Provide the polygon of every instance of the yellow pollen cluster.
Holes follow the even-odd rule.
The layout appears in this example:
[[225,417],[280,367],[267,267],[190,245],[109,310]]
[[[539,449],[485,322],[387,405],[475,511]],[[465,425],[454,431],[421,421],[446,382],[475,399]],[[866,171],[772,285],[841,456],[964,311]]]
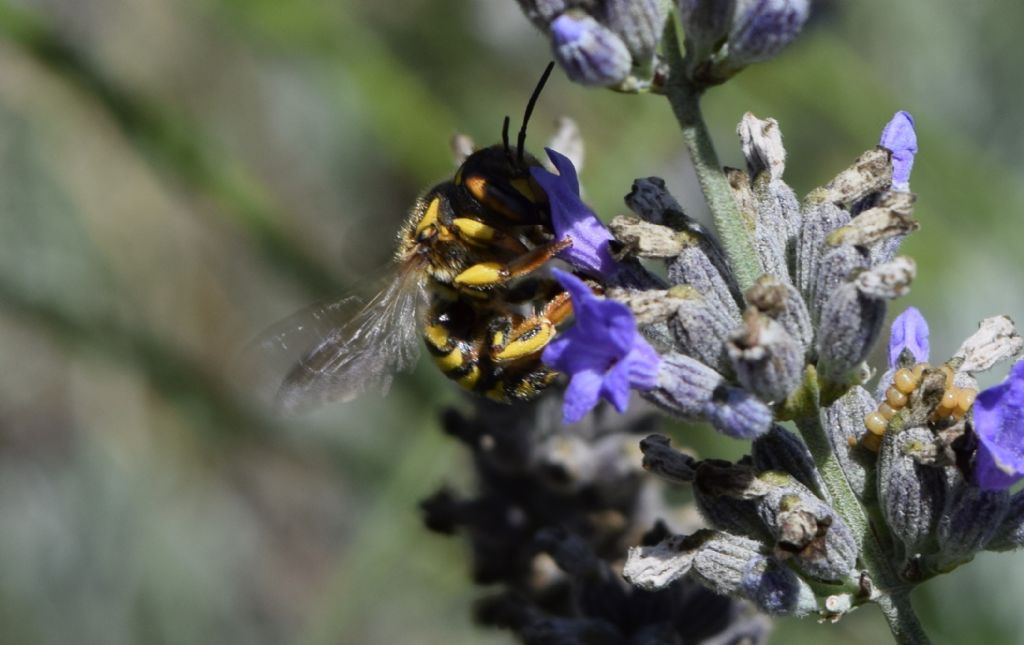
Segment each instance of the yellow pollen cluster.
[[[861,439],[861,445],[873,452],[877,452],[892,416],[907,405],[912,394],[920,386],[924,370],[929,368],[928,364],[919,362],[910,369],[902,368],[896,371],[893,377],[893,384],[886,390],[884,402],[880,404],[876,410],[865,415],[864,420],[865,426],[868,431]],[[970,388],[959,388],[954,385],[954,372],[947,364],[939,368],[945,375],[945,391],[941,400],[932,415],[931,420],[936,422],[951,417],[958,419],[965,415],[975,400],[977,391]]]

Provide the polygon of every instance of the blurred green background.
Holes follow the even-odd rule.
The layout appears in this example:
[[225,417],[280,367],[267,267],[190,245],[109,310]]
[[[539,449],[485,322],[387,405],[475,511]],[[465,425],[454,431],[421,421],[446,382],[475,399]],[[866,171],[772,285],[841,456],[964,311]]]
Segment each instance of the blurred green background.
[[[268,323],[322,297],[371,292],[383,280],[396,229],[419,191],[452,172],[448,141],[455,131],[492,143],[507,112],[516,119],[548,56],[546,43],[509,0],[0,0],[0,643],[221,643],[510,643],[503,633],[477,631],[469,621],[470,586],[462,543],[425,532],[414,506],[441,483],[466,480],[462,450],[439,433],[434,412],[459,395],[427,365],[399,380],[386,401],[370,398],[283,423],[261,416],[230,388],[224,375],[240,346]],[[1018,45],[1024,5],[1003,2],[935,3],[924,0],[817,1],[807,33],[777,61],[748,70],[705,102],[724,164],[741,164],[733,128],[745,110],[779,119],[789,148],[788,180],[802,195],[876,142],[881,128],[896,109],[908,109],[917,118],[920,146],[913,177],[922,229],[903,248],[918,261],[919,277],[909,297],[932,322],[933,357],[948,356],[982,317],[1002,312],[1023,320],[1024,108],[1024,50]],[[578,120],[588,148],[582,179],[591,204],[606,217],[621,211],[632,177],[660,174],[695,214],[701,203],[667,104],[658,97],[625,96],[573,86],[557,71],[538,107],[530,138],[537,151],[561,114]],[[937,643],[1024,643],[1024,555],[988,556],[920,590],[914,600]],[[876,610],[868,607],[831,626],[789,619],[779,622],[774,643],[884,643],[888,632]],[[738,454],[744,447],[698,426],[681,435],[706,454]]]

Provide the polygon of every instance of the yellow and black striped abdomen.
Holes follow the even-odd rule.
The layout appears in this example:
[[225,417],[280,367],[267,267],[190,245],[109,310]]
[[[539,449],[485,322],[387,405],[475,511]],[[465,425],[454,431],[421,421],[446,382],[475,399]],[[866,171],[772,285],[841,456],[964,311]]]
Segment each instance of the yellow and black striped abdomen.
[[454,338],[444,325],[435,323],[427,326],[424,330],[424,339],[428,350],[434,362],[447,377],[455,381],[468,390],[475,390],[480,381],[481,374],[479,356],[479,348],[467,341]]
[[441,320],[424,328],[425,344],[434,362],[445,375],[467,390],[482,394],[493,400],[504,403],[532,400],[557,377],[557,373],[542,364],[538,353],[510,363],[495,362],[488,354],[486,334],[482,334],[471,340],[455,338]]

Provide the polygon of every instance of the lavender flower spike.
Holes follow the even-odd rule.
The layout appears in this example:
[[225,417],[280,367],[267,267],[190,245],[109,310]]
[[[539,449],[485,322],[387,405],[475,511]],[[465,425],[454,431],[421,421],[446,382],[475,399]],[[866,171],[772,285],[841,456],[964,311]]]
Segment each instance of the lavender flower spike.
[[893,190],[900,192],[909,192],[909,180],[915,156],[918,150],[917,139],[912,116],[907,111],[898,111],[885,127],[882,132],[879,144],[892,152],[892,163],[893,167],[892,184]]
[[555,57],[571,79],[585,85],[613,85],[624,80],[629,73],[632,65],[632,58],[628,47],[615,32],[582,11],[569,11],[556,18],[550,25],[552,48]]
[[910,351],[916,362],[927,362],[929,354],[929,330],[927,322],[919,310],[914,307],[909,307],[893,321],[891,329],[889,347],[889,368],[896,369],[900,355],[905,349]]
[[809,16],[810,10],[810,0],[739,0],[736,4],[734,19],[728,43],[730,60],[734,63],[743,66],[767,60],[775,56],[798,35]]
[[974,424],[979,440],[974,472],[974,481],[982,489],[994,490],[1008,488],[1024,476],[1024,360],[1015,364],[1006,380],[999,385],[987,389],[978,394],[973,407]]
[[571,160],[555,151],[546,147],[546,153],[560,174],[555,175],[540,167],[531,167],[531,174],[547,194],[550,206],[553,229],[558,240],[571,239],[572,245],[557,255],[576,268],[596,277],[609,277],[617,271],[618,266],[611,256],[608,245],[613,236],[581,199],[577,174]]
[[572,377],[564,397],[563,414],[565,423],[573,423],[583,418],[603,396],[621,413],[627,409],[630,388],[644,390],[653,388],[656,384],[660,357],[639,333],[633,315],[625,305],[615,301],[598,298],[583,281],[571,274],[553,268],[552,273],[571,296],[576,323],[569,329],[560,333],[545,349],[542,356],[543,362]]

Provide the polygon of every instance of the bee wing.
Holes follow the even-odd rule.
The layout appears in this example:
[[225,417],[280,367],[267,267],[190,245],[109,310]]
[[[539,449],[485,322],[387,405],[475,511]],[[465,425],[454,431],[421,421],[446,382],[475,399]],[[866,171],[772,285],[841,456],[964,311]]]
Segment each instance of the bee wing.
[[331,401],[347,401],[369,392],[388,392],[394,372],[410,369],[419,357],[419,317],[425,300],[421,275],[416,270],[406,270],[365,305],[357,298],[347,298],[310,307],[276,324],[261,334],[244,353],[248,356],[256,355],[263,364],[269,367],[270,375],[256,388],[262,399],[270,401],[281,411],[295,412]]

